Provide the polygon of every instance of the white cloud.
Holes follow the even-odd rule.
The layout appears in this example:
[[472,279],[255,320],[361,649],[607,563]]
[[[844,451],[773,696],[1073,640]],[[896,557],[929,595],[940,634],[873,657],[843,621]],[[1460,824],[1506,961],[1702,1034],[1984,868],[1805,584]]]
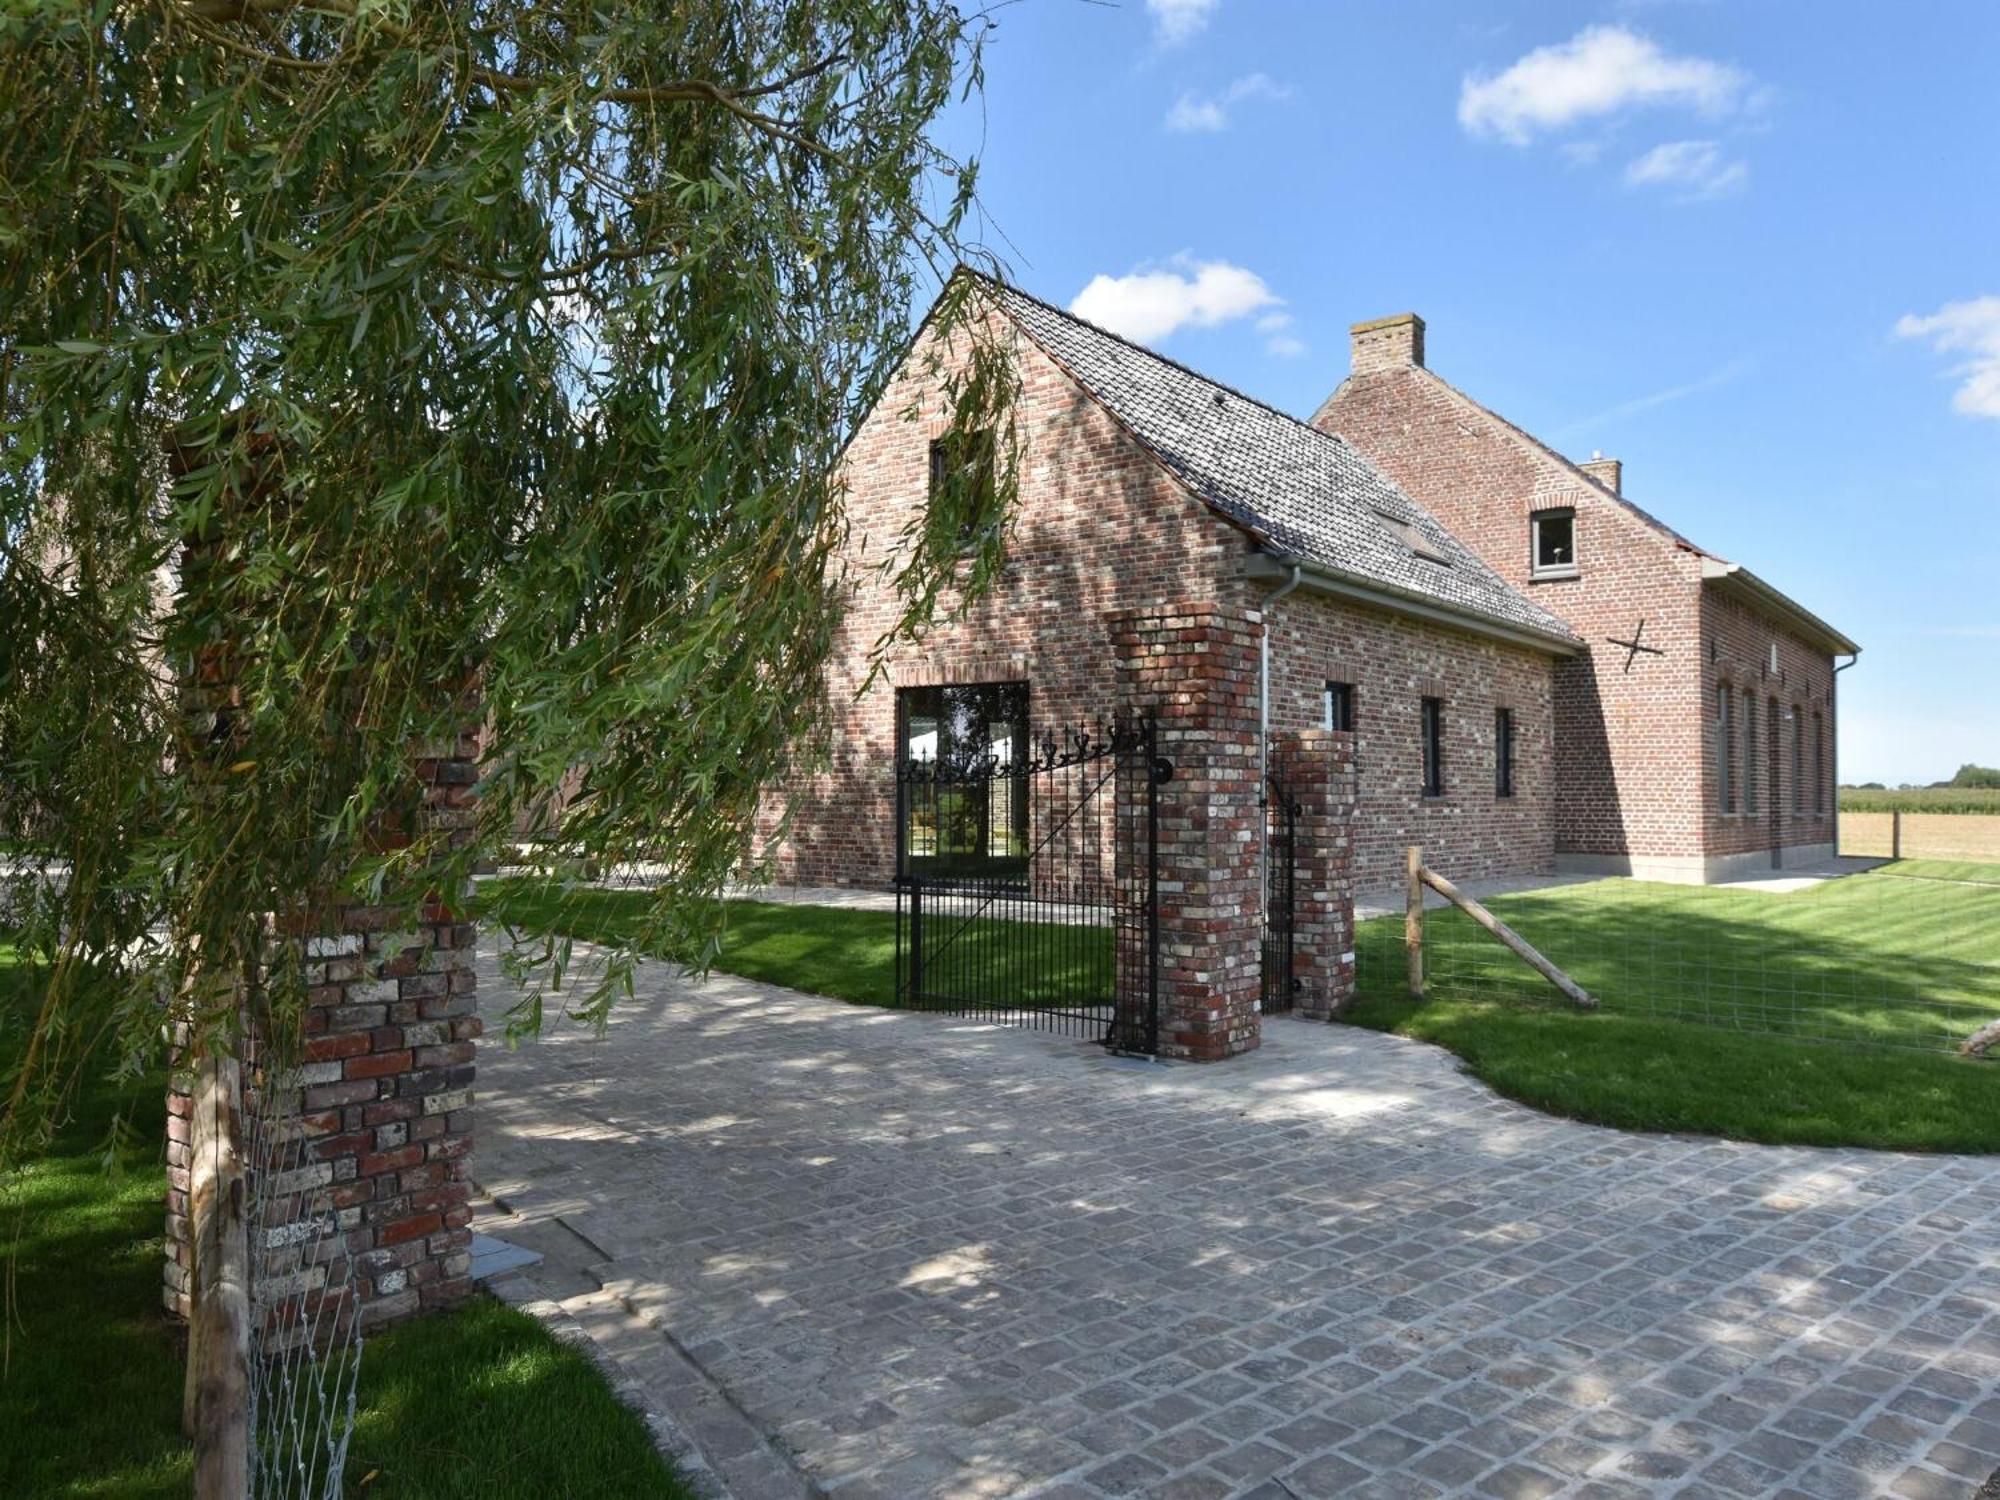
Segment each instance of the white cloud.
[[1146,9],[1154,19],[1158,40],[1164,45],[1176,45],[1189,39],[1205,29],[1220,0],[1146,0]]
[[1183,132],[1218,132],[1228,127],[1232,108],[1243,101],[1260,99],[1280,101],[1290,98],[1291,90],[1261,71],[1236,79],[1218,96],[1202,97],[1190,92],[1182,94],[1169,112],[1165,122],[1167,129]]
[[1212,99],[1200,99],[1190,94],[1183,94],[1175,103],[1167,115],[1166,126],[1171,131],[1194,133],[1209,133],[1222,131],[1228,124],[1227,114],[1222,104]]
[[[1070,312],[1135,341],[1155,344],[1184,327],[1210,327],[1264,313],[1257,326],[1274,343],[1288,338],[1289,316],[1277,311],[1283,303],[1255,272],[1223,261],[1200,262],[1184,255],[1175,257],[1166,269],[1139,269],[1123,276],[1095,275],[1069,305]],[[1275,318],[1284,321],[1266,327]]]
[[1308,345],[1292,331],[1293,320],[1290,314],[1281,311],[1264,314],[1257,319],[1255,325],[1257,331],[1266,335],[1265,349],[1268,354],[1281,358],[1296,358],[1308,352]]
[[1952,371],[1964,379],[1953,397],[1953,409],[1964,415],[2000,419],[2000,296],[1984,296],[1966,301],[1946,304],[1936,312],[1925,316],[1905,315],[1893,328],[1897,337],[1926,339],[1939,352],[1964,352],[1968,357]]
[[1471,135],[1496,137],[1516,145],[1527,145],[1537,134],[1644,105],[1677,105],[1717,116],[1744,103],[1752,81],[1741,69],[1705,58],[1670,55],[1649,39],[1620,25],[1588,27],[1568,41],[1532,50],[1495,76],[1468,75],[1463,81],[1457,114],[1462,127]]
[[1660,144],[1628,164],[1623,175],[1627,186],[1660,186],[1678,189],[1683,199],[1709,199],[1739,191],[1748,183],[1749,169],[1745,162],[1727,158],[1718,142],[1711,140],[1691,140]]

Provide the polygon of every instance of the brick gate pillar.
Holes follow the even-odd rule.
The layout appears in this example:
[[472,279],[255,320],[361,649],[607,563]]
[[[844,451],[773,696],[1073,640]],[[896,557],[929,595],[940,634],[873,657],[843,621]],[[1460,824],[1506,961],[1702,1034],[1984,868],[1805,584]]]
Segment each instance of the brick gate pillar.
[[1353,899],[1355,783],[1352,734],[1343,730],[1278,731],[1272,735],[1272,763],[1281,767],[1289,793],[1299,809],[1295,835],[1294,872],[1294,976],[1298,984],[1296,1010],[1299,1015],[1328,1020],[1352,1001],[1355,969]]
[[1261,961],[1258,716],[1258,613],[1219,605],[1189,603],[1116,613],[1107,619],[1118,666],[1120,710],[1150,712],[1158,723],[1158,752],[1173,763],[1173,777],[1158,793],[1160,1055],[1200,1061],[1220,1060],[1258,1046]]
[[[322,911],[304,926],[307,989],[295,1086],[251,1106],[282,1115],[302,1139],[296,1178],[304,1222],[270,1232],[285,1244],[345,1237],[355,1283],[338,1285],[338,1256],[306,1254],[304,1296],[347,1304],[370,1327],[454,1301],[470,1292],[472,1101],[475,1045],[483,1024],[476,1012],[473,922],[460,903],[437,900],[418,909],[354,906]],[[189,1316],[192,1262],[188,1218],[190,1093],[178,1068],[169,1082],[168,1204],[163,1298],[170,1314]],[[426,746],[417,763],[426,823],[452,841],[470,839],[477,736],[468,732],[449,744]]]

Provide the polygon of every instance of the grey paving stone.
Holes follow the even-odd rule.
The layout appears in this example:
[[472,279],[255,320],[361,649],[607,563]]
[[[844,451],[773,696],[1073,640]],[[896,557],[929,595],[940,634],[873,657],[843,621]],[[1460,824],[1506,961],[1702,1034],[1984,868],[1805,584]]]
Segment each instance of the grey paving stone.
[[[1910,1497],[1958,1499],[2000,1460],[2000,1164],[1624,1135],[1540,1116],[1497,1099],[1432,1048],[1361,1030],[1274,1019],[1259,1052],[1221,1067],[1111,1067],[1089,1045],[945,1018],[855,1008],[722,976],[700,984],[648,965],[602,1041],[571,1027],[514,1052],[486,1049],[475,1177],[502,1210],[479,1228],[541,1248],[546,1260],[506,1278],[509,1297],[576,1313],[575,1330],[741,1494],[944,1500],[968,1496],[1239,1495],[1448,1495]],[[496,1017],[512,992],[489,955],[482,960],[482,1005]]]

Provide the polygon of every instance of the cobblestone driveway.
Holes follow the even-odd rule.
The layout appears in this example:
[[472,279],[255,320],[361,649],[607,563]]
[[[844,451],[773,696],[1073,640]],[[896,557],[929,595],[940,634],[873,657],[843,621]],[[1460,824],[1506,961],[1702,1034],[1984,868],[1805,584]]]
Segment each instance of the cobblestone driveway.
[[[483,1226],[550,1251],[550,1261],[509,1295],[557,1300],[649,1407],[667,1414],[741,1500],[764,1496],[977,1497],[1758,1496],[1968,1498],[2000,1461],[2000,1167],[1988,1160],[1750,1147],[1616,1133],[1546,1118],[1496,1099],[1420,1043],[1282,1019],[1253,1058],[1201,1068],[1110,1061],[1079,1043],[838,1004],[725,977],[695,987],[654,966],[603,1042],[574,1031],[482,1056],[477,1176],[512,1215]],[[509,991],[490,960],[481,978],[490,1017]]]

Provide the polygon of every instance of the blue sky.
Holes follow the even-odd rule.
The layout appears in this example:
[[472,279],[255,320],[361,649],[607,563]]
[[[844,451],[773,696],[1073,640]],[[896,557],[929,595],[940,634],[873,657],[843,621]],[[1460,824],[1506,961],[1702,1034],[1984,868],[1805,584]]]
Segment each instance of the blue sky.
[[1718,0],[1500,6],[1375,0],[1023,0],[996,12],[984,100],[950,122],[952,145],[980,154],[986,238],[1026,289],[1089,312],[1209,374],[1303,416],[1345,375],[1350,322],[1410,309],[1427,319],[1430,366],[1469,393],[1571,455],[1622,457],[1627,494],[1708,549],[1747,565],[1864,644],[1860,664],[1842,677],[1842,779],[1928,782],[1970,760],[2000,765],[2000,94],[2000,6],[1985,0],[1915,5]]

